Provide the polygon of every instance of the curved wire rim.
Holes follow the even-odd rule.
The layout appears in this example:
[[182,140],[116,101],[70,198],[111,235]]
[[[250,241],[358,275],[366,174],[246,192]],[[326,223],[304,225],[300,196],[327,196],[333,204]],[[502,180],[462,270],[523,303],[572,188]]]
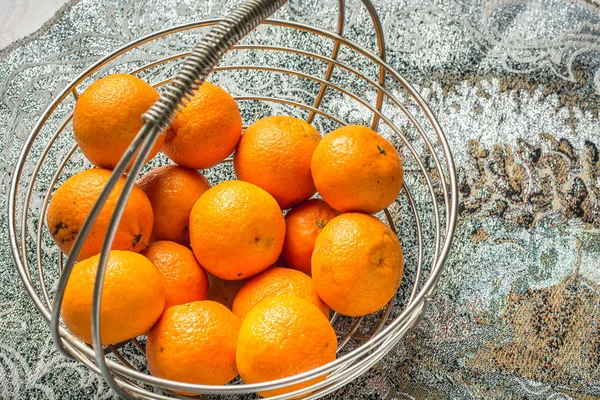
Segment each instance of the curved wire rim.
[[[384,340],[386,334],[392,333],[393,329],[411,312],[429,296],[437,281],[451,244],[456,223],[457,195],[456,178],[451,153],[446,139],[431,112],[417,92],[398,74],[388,65],[368,50],[331,33],[301,24],[275,20],[268,20],[264,23],[286,27],[291,27],[322,35],[334,40],[341,40],[344,44],[370,58],[384,67],[408,90],[424,112],[438,135],[446,160],[450,182],[450,213],[446,221],[446,240],[436,263],[423,287],[412,303],[392,323],[373,338],[374,343],[368,342],[361,346],[362,349],[368,344],[372,347]],[[163,387],[220,394],[245,393],[249,391],[259,391],[286,386],[288,384],[296,382],[296,378],[310,379],[314,376],[330,372],[337,366],[355,359],[366,353],[370,349],[352,354],[360,348],[319,369],[280,380],[261,384],[229,386],[187,385],[160,379],[138,372],[141,376],[135,373],[129,374],[133,370],[121,371],[123,366],[111,362],[123,375]],[[106,63],[134,46],[147,42],[158,36],[194,28],[211,25],[211,20],[198,23],[185,24],[143,37],[126,45],[102,59],[75,79],[58,97],[57,101],[48,108],[26,141],[18,160],[9,195],[9,210],[16,210],[15,205],[19,182],[25,160],[40,128],[62,100],[71,92],[76,96],[75,88],[83,79]],[[9,212],[9,231],[11,246],[21,277],[25,281],[28,275],[21,260],[18,247],[14,212]],[[40,312],[47,319],[47,311],[40,301],[35,291],[26,287]],[[63,339],[75,340],[75,347],[82,345],[84,355],[94,353],[62,328]],[[219,20],[212,20],[213,24]]]

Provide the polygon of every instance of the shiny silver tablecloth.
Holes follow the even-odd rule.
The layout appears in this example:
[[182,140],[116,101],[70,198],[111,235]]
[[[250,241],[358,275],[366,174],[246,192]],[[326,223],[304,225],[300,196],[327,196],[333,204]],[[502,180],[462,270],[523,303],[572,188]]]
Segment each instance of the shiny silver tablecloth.
[[[417,86],[435,112],[450,141],[457,162],[460,182],[460,221],[454,247],[433,304],[419,328],[365,376],[337,392],[332,398],[358,399],[451,398],[598,398],[600,391],[600,128],[598,121],[600,78],[600,7],[592,0],[497,0],[491,1],[376,0],[388,39],[388,61]],[[13,166],[22,143],[46,104],[81,70],[111,50],[149,32],[188,21],[222,15],[236,3],[223,0],[176,1],[81,0],[62,10],[43,31],[0,52],[0,258],[0,399],[106,399],[114,397],[103,380],[76,363],[62,358],[52,346],[48,329],[23,290],[12,260],[7,238],[6,197]],[[332,28],[334,0],[295,0],[283,11],[293,19]],[[361,32],[352,25],[359,19],[349,21],[349,32]]]

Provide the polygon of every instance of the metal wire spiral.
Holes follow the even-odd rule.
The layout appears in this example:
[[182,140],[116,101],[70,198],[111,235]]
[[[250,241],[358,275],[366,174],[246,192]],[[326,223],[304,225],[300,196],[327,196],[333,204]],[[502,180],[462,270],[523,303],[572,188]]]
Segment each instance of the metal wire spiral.
[[[359,376],[392,349],[422,317],[439,278],[453,239],[457,212],[457,188],[454,164],[446,138],[430,110],[415,89],[385,62],[385,42],[381,24],[371,0],[362,0],[371,18],[376,34],[378,54],[373,53],[344,38],[345,1],[339,0],[339,14],[336,34],[299,23],[265,19],[284,4],[286,0],[248,0],[225,18],[187,24],[154,33],[126,45],[94,64],[61,92],[39,120],[23,148],[16,166],[9,197],[9,230],[13,254],[24,285],[42,315],[49,323],[53,340],[59,350],[67,356],[75,358],[92,370],[101,373],[116,393],[126,398],[165,399],[181,396],[172,393],[168,396],[155,393],[143,385],[149,385],[165,389],[212,394],[249,393],[285,387],[328,374],[323,382],[274,398],[287,398],[300,395],[317,398],[329,393]],[[307,122],[321,116],[340,125],[347,123],[336,115],[323,109],[323,100],[328,90],[332,90],[363,106],[372,113],[371,125],[376,131],[381,124],[392,130],[414,161],[432,210],[434,232],[430,246],[426,245],[424,221],[419,211],[420,201],[413,196],[410,186],[405,182],[402,195],[414,218],[417,249],[414,275],[405,307],[390,321],[393,299],[380,316],[379,324],[368,335],[358,333],[364,318],[357,318],[347,330],[339,332],[338,359],[324,366],[295,376],[261,384],[221,386],[195,385],[160,379],[139,371],[119,352],[118,345],[102,348],[100,334],[100,309],[102,288],[109,250],[127,199],[157,137],[170,123],[175,113],[213,70],[218,72],[237,71],[261,71],[298,77],[317,83],[320,87],[311,105],[282,98],[259,96],[235,96],[237,102],[252,101],[273,102],[299,108],[308,112]],[[144,116],[144,125],[119,163],[86,220],[63,267],[61,254],[58,261],[62,271],[53,299],[46,287],[41,251],[43,217],[38,218],[35,257],[40,284],[35,283],[30,273],[27,235],[28,207],[38,175],[54,144],[70,122],[72,113],[60,125],[45,147],[40,159],[34,167],[30,184],[25,186],[21,181],[30,157],[30,151],[49,119],[70,93],[78,99],[77,85],[99,68],[131,49],[158,38],[197,27],[212,27],[191,52],[179,53],[151,63],[130,73],[137,74],[151,68],[184,59],[181,69],[175,76],[154,85],[165,87],[161,97]],[[92,318],[93,347],[88,347],[60,325],[60,308],[67,280],[87,234],[112,189],[129,165],[130,170],[104,240],[94,291]],[[276,45],[235,44],[260,23],[314,34],[334,42],[330,57],[304,50]],[[325,63],[327,67],[323,79],[298,71],[265,65],[217,65],[227,51],[232,48],[236,51],[259,51],[295,54]],[[403,114],[416,131],[422,147],[436,168],[427,168],[414,142],[405,135],[391,116],[382,111],[385,100]],[[357,77],[376,90],[376,100],[372,104],[346,88],[331,82],[335,68],[350,76]],[[339,61],[338,56],[343,46],[367,58],[377,66],[378,73],[375,81],[350,65]],[[386,76],[406,92],[423,116],[420,120],[413,113],[386,84]],[[68,160],[77,149],[74,145],[58,168],[47,190],[40,215],[44,216],[52,191]],[[17,232],[18,199],[24,195],[24,205],[21,215],[21,232]],[[385,209],[385,219],[396,233],[394,215]],[[365,343],[344,354],[352,340]],[[431,268],[423,282],[425,259],[431,260]],[[435,140],[422,126],[423,122],[427,122]],[[131,342],[143,352],[143,346],[135,339]],[[330,321],[334,324],[341,319],[335,313]],[[114,353],[116,360],[106,358],[107,353]]]

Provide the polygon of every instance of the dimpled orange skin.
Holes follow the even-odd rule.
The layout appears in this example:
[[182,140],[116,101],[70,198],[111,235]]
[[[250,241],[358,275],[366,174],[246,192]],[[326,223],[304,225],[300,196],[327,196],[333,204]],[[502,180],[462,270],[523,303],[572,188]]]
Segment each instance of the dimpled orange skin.
[[311,258],[317,236],[325,225],[333,218],[339,214],[339,212],[330,207],[327,203],[320,199],[312,199],[294,208],[287,213],[285,218],[286,224],[286,234],[282,251],[282,256],[285,261],[290,267],[303,272],[310,276],[311,274]]
[[[264,300],[253,308],[244,320],[240,330],[236,354],[237,368],[245,383],[256,383],[279,379],[301,373],[329,363],[336,358],[337,339],[334,329],[315,305],[301,298],[286,296],[276,296]],[[270,397],[294,391],[322,381],[325,375],[293,386],[259,393],[262,397]]]
[[194,169],[207,169],[219,163],[232,153],[240,139],[242,132],[242,120],[237,104],[230,94],[221,88],[209,82],[205,81],[179,114],[178,113],[171,126],[174,134],[167,137],[162,149],[165,154],[174,162],[179,165]]
[[385,306],[387,302],[393,298],[399,286],[404,267],[403,253],[396,235],[378,219],[368,215],[356,213],[341,214],[329,222],[317,238],[312,258],[312,270],[313,282],[318,295],[329,307],[341,314],[349,316],[360,316],[375,312]]
[[253,277],[240,289],[235,298],[232,309],[234,313],[242,320],[243,320],[253,307],[265,299],[276,296],[289,296],[298,297],[306,300],[317,306],[326,318],[329,318],[329,308],[317,295],[312,282],[311,278],[302,272],[291,269],[279,267],[273,267]]
[[[166,310],[154,327],[150,330],[146,344],[146,353],[149,369],[154,376],[186,383],[217,385],[224,385],[238,375],[235,359],[240,320],[226,307],[213,301],[197,301],[190,303],[171,307]],[[183,394],[194,395],[190,393],[178,392]]]
[[313,155],[311,163],[312,176],[317,189],[324,200],[331,206],[341,212],[361,212],[369,214],[373,214],[382,210],[391,204],[397,197],[402,187],[403,171],[401,159],[398,153],[386,139],[367,127],[355,125],[349,125],[333,131],[326,135],[317,147]]
[[206,191],[196,202],[190,214],[190,236],[191,246],[199,262],[208,272],[222,279],[229,280],[245,279],[257,274],[274,264],[280,255],[285,234],[285,221],[278,204],[272,196],[259,187],[243,181],[230,180],[221,183]]
[[[158,319],[164,310],[165,294],[162,278],[152,263],[140,254],[127,251],[112,250],[109,255],[102,292],[101,315],[101,341],[103,345],[125,341],[146,333]],[[88,343],[92,343],[91,324],[91,316],[93,293],[99,259],[99,254],[75,264],[66,286],[61,311],[63,320],[68,329],[76,336]]]
[[321,139],[320,133],[311,125],[300,119],[288,116],[272,116],[258,120],[246,129],[237,147],[234,157],[234,167],[238,179],[252,183],[266,190],[276,199],[282,209],[287,209],[311,197],[316,191],[310,169],[312,155]]
[[[76,102],[73,115],[73,130],[75,138],[84,155],[93,164],[99,167],[113,169],[143,125],[142,116],[153,104],[159,97],[159,93],[149,84],[137,77],[129,74],[114,74],[105,77],[95,82],[84,91]],[[147,160],[152,159],[159,151],[165,138],[164,134],[159,136],[150,153]]]
[[150,260],[161,274],[165,285],[166,299],[165,308],[194,301],[205,300],[208,298],[208,278],[206,273],[197,261],[192,251],[186,247],[171,241],[157,241],[151,243],[145,248],[141,254]]
[[[65,254],[69,254],[73,244],[85,220],[101,191],[108,181],[112,171],[104,169],[94,168],[76,174],[65,181],[56,191],[50,202],[47,213],[47,226],[54,241]],[[127,250],[138,252],[142,250],[150,238],[153,224],[153,213],[151,204],[144,192],[136,184],[127,202],[112,245],[112,249]],[[124,176],[117,183],[100,212],[78,256],[78,260],[86,259],[96,254],[100,253],[108,225],[125,182]]]
[[167,165],[152,169],[136,182],[146,194],[151,202],[154,213],[153,238],[157,240],[171,240],[183,245],[189,245],[189,215],[194,204],[201,194],[210,188],[210,184],[206,178],[197,171],[173,165]]

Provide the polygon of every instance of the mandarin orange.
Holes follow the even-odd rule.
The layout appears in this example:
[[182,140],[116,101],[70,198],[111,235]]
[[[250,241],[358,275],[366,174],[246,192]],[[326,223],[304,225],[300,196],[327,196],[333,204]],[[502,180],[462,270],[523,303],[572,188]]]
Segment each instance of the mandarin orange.
[[231,180],[223,182],[206,191],[196,202],[190,214],[190,234],[191,246],[200,264],[210,273],[220,278],[228,280],[236,280],[248,278],[264,270],[273,264],[280,255],[285,234],[285,222],[281,210],[273,197],[261,188],[247,182]]
[[[337,338],[334,330],[322,313],[315,305],[303,299],[289,296],[277,296],[265,299],[253,308],[242,322],[236,352],[237,367],[241,377],[247,383],[256,383],[279,379],[301,373],[322,366],[336,359]],[[265,398],[291,392],[324,380],[324,375],[305,382],[283,388],[258,393]]]
[[[105,169],[94,168],[76,174],[65,181],[56,191],[50,202],[47,213],[47,226],[54,241],[65,254],[69,253],[76,238],[87,216],[113,172]],[[112,249],[137,251],[141,251],[149,240],[152,231],[153,221],[153,213],[151,204],[144,192],[136,185],[133,189],[127,202],[112,245]],[[112,214],[125,182],[123,176],[117,183],[100,212],[78,256],[78,260],[88,258],[100,252]]]
[[153,238],[157,240],[169,240],[184,245],[189,245],[189,217],[192,207],[201,194],[210,188],[210,184],[206,178],[197,171],[173,165],[167,165],[152,169],[136,182],[146,194],[151,202],[154,214]]
[[287,209],[311,197],[316,191],[311,174],[310,165],[313,152],[321,139],[321,135],[313,126],[302,120],[291,116],[271,116],[256,121],[246,129],[236,149],[234,156],[234,167],[238,179],[252,183],[262,188],[271,194],[277,201],[282,209]]
[[[160,274],[151,262],[140,254],[128,251],[112,250],[109,254],[102,292],[102,300],[100,309],[101,323],[101,341],[103,345],[121,342],[146,333],[158,319],[164,310],[165,294],[162,278]],[[76,263],[66,285],[61,311],[63,320],[68,329],[76,336],[88,343],[92,343],[91,322],[92,300],[99,259],[99,254]]]
[[[73,114],[73,131],[76,141],[86,158],[93,164],[99,167],[113,169],[125,152],[131,142],[143,125],[142,116],[153,104],[159,97],[159,93],[150,85],[136,76],[128,74],[113,74],[100,79],[89,86],[81,95],[76,103]],[[163,133],[158,138],[146,160],[152,159],[159,151],[165,138]]]
[[207,169],[219,163],[232,153],[242,135],[242,120],[237,104],[230,94],[220,87],[209,82],[205,81],[177,115],[173,122],[171,127],[174,133],[166,138],[162,150],[172,161],[179,165],[194,169]]
[[339,212],[330,207],[327,203],[320,199],[312,199],[294,208],[287,213],[285,218],[286,224],[286,234],[282,251],[282,256],[285,261],[290,267],[311,275],[311,259],[314,246],[317,237],[326,224],[333,218],[339,214]]
[[[235,357],[240,321],[231,311],[221,304],[211,301],[198,301],[171,307],[166,310],[154,327],[150,330],[146,344],[146,353],[149,369],[153,375],[162,378],[188,383],[215,385],[222,385],[232,380],[237,374]],[[181,394],[195,395],[190,393]]]
[[186,247],[171,241],[157,241],[151,243],[143,250],[141,254],[150,260],[161,274],[165,287],[166,297],[165,308],[194,301],[205,300],[208,298],[208,278],[206,273],[197,261],[192,251]]
[[329,307],[341,314],[351,316],[362,316],[377,311],[393,298],[399,286],[404,267],[403,254],[398,239],[391,229],[373,216],[357,213],[347,213],[334,218],[325,227],[317,238],[312,258],[312,272],[313,282],[318,295]]
[[314,152],[311,163],[312,178],[319,193],[328,204],[340,212],[361,212],[369,214],[373,214],[382,210],[391,204],[396,198],[401,190],[403,177],[403,169],[400,155],[388,141],[376,132],[364,126],[348,125],[333,131],[326,135],[319,144]]
[[290,296],[302,298],[312,303],[329,319],[329,309],[317,295],[312,282],[311,278],[302,272],[291,269],[279,267],[273,267],[253,277],[240,289],[235,298],[232,309],[234,313],[242,320],[243,320],[253,307],[265,299],[276,296]]

